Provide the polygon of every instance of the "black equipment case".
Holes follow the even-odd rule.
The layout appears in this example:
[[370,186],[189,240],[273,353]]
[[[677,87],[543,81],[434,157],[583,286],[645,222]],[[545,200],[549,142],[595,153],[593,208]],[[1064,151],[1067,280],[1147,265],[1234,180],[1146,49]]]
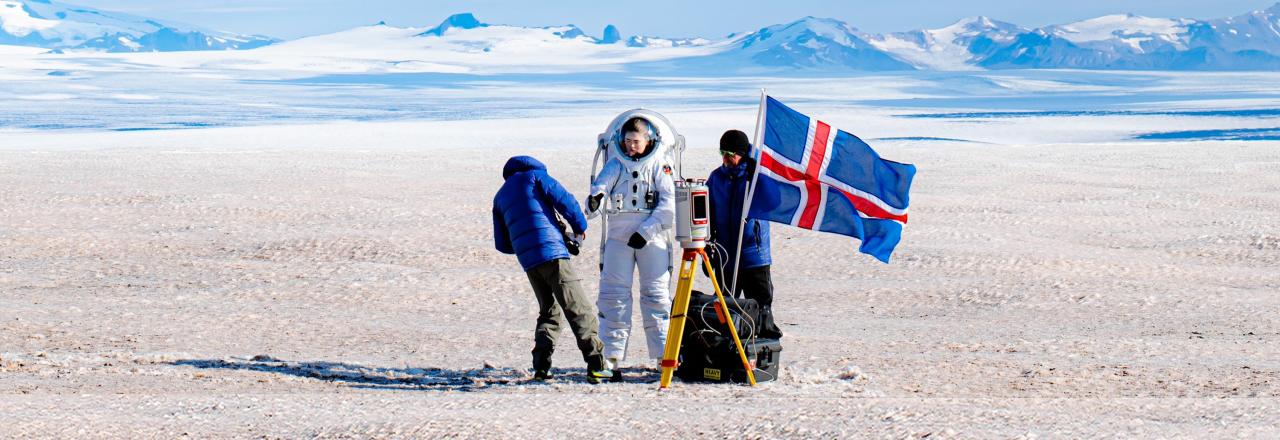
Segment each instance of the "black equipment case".
[[[675,375],[685,381],[721,382],[748,383],[745,369],[731,339],[727,343],[706,352],[696,348],[691,350],[681,349],[681,361],[678,365]],[[753,373],[757,382],[762,382],[776,380],[778,376],[781,347],[780,341],[776,339],[756,339],[742,342],[749,362],[753,364]]]
[[[747,383],[747,376],[726,324],[721,324],[715,310],[717,302],[714,295],[708,295],[695,291],[691,296],[680,354],[680,361],[674,375],[686,381],[728,382]],[[780,341],[776,339],[755,339],[760,318],[760,306],[753,300],[742,298],[726,298],[729,311],[747,354],[748,361],[754,365],[753,373],[757,382],[774,380],[778,377],[781,347]]]

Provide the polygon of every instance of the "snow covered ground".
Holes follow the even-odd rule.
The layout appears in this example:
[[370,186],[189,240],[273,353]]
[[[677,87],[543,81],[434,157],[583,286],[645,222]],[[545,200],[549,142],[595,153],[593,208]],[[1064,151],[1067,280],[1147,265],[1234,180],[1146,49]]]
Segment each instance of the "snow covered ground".
[[[49,56],[13,49],[0,72],[0,277],[0,437],[465,437],[494,438],[706,436],[721,437],[1276,437],[1280,431],[1280,187],[1280,75],[1272,73],[1156,73],[1044,71],[876,74],[811,78],[681,76],[678,72],[498,73],[486,76],[373,72],[350,75],[207,63],[239,53]],[[715,142],[725,128],[750,129],[761,87],[790,105],[864,137],[886,157],[918,165],[911,221],[891,265],[857,254],[852,240],[783,227],[774,229],[777,315],[784,331],[783,376],[758,388],[682,384],[659,394],[651,370],[624,384],[586,385],[575,349],[563,339],[555,361],[562,379],[546,385],[528,383],[534,301],[515,259],[492,250],[488,210],[507,156],[533,154],[579,196],[585,190],[594,135],[618,112],[641,105],[663,112],[689,140],[686,169],[701,175],[716,166]],[[589,281],[598,255],[591,246],[575,263]]]

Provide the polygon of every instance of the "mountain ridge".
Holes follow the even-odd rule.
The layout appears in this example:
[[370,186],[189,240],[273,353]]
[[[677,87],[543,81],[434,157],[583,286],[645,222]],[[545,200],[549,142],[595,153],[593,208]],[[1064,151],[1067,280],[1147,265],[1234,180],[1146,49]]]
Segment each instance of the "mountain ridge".
[[[642,35],[625,35],[616,25],[608,24],[598,38],[573,25],[534,27],[484,23],[472,13],[456,13],[430,28],[403,28],[385,35],[397,41],[372,39],[360,42],[372,53],[384,44],[409,51],[425,50],[421,59],[430,64],[429,54],[491,54],[490,58],[517,55],[560,57],[588,64],[617,63],[706,72],[961,70],[1046,68],[1152,70],[1280,70],[1280,1],[1269,8],[1218,19],[1156,18],[1129,14],[1113,14],[1067,23],[1031,28],[982,16],[964,18],[941,28],[877,34],[864,32],[839,19],[810,16],[714,40],[699,38],[666,38]],[[0,44],[46,47],[56,52],[85,50],[115,52],[251,49],[280,42],[269,37],[238,35],[126,14],[76,7],[49,0],[0,0]],[[359,51],[335,37],[344,31],[290,41],[325,41]],[[479,60],[485,66],[501,64],[502,60]],[[608,59],[592,60],[600,54]]]
[[212,30],[188,24],[155,19],[124,13],[111,12],[46,0],[0,0],[0,44],[43,47],[58,52],[85,50],[115,52],[249,49],[276,43],[278,39],[257,35],[242,35]]

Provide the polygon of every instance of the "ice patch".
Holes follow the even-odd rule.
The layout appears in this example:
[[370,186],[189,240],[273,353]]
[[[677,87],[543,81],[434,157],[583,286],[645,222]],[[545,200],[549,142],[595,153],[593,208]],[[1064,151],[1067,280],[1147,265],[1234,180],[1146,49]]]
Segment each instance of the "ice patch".
[[985,143],[983,142],[979,142],[963,139],[940,137],[916,136],[906,136],[902,137],[882,137],[869,139],[875,141],[923,141],[946,142]]
[[1146,140],[1166,140],[1175,141],[1198,140],[1227,140],[1250,141],[1280,141],[1280,127],[1267,128],[1225,129],[1176,131],[1147,133],[1136,135],[1133,139]]
[[47,52],[47,49],[35,47],[6,45],[0,45],[0,55],[7,55],[16,54],[29,55]]
[[1150,111],[1128,110],[1082,110],[1078,111],[1066,110],[1040,111],[1002,111],[968,112],[904,114],[897,116],[905,118],[949,119],[989,119],[1012,118],[1055,117],[1068,117],[1089,116],[1093,117],[1110,116],[1179,116],[1212,117],[1263,118],[1280,117],[1280,108],[1264,108],[1260,109],[1188,110]]
[[109,95],[114,99],[124,100],[131,101],[135,101],[154,100],[158,98],[150,95],[139,94],[120,93]]
[[35,101],[51,101],[68,100],[76,98],[76,95],[55,93],[43,93],[45,94],[22,95],[16,96],[17,99]]

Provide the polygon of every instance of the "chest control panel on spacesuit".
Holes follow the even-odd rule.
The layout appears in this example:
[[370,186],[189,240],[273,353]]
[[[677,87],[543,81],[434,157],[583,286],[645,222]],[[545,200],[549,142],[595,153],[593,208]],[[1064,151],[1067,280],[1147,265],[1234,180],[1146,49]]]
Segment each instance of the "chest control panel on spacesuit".
[[657,184],[653,180],[657,178],[656,173],[638,168],[631,170],[622,170],[617,181],[610,192],[611,203],[606,213],[623,213],[627,212],[642,213],[652,212],[658,204]]

